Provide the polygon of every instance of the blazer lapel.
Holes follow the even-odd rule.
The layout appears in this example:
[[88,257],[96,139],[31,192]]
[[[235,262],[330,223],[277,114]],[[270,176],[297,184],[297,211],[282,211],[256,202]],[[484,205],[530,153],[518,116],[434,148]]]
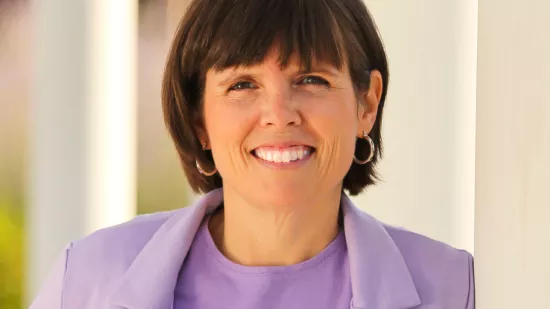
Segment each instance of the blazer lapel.
[[420,299],[408,268],[398,248],[384,226],[379,221],[357,208],[347,196],[343,195],[342,204],[344,219],[344,227],[349,257],[353,296],[351,309],[403,309],[416,307],[421,304]]
[[124,275],[111,297],[111,302],[115,305],[125,308],[134,309],[169,309],[173,307],[174,289],[176,285],[179,271],[201,223],[206,214],[213,211],[222,201],[222,190],[218,189],[209,193],[198,201],[195,205],[182,209],[177,212],[162,225],[138,255]]

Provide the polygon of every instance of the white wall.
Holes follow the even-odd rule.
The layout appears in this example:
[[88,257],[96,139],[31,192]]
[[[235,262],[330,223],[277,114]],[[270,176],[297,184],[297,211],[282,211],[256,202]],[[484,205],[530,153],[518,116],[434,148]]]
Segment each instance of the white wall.
[[385,144],[385,156],[381,162],[379,170],[384,180],[361,196],[354,199],[363,209],[385,222],[404,227],[473,252],[474,173],[475,163],[475,100],[476,76],[477,0],[422,0],[418,1],[376,0],[365,0],[377,23],[387,50],[390,66],[390,84],[383,122],[383,136]]
[[550,65],[550,2],[545,0],[514,1],[506,0],[479,0],[479,47],[476,176],[476,234],[475,238],[477,309],[550,308]]

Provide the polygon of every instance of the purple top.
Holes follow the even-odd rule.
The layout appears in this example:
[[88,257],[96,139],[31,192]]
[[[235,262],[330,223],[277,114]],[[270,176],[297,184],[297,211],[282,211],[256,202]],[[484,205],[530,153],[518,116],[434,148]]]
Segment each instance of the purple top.
[[[30,308],[35,309],[123,309],[174,309],[177,280],[187,280],[188,273],[181,273],[182,266],[194,249],[194,240],[205,218],[216,210],[223,202],[223,189],[217,189],[204,196],[192,206],[173,211],[140,216],[126,223],[100,230],[82,239],[72,242],[63,250]],[[347,196],[343,194],[341,206],[351,289],[350,309],[432,309],[436,308],[455,309],[473,309],[475,305],[474,268],[472,256],[467,252],[410,231],[384,224],[356,207]],[[256,295],[247,295],[247,303],[225,305],[230,300],[219,296],[223,291],[219,284],[233,292],[235,287],[223,281],[211,285],[198,287],[207,277],[199,279],[191,277],[193,284],[185,286],[196,290],[194,295],[210,295],[224,300],[223,308],[238,308],[252,304],[257,308],[266,308],[268,301],[258,304],[260,297]],[[322,307],[317,302],[327,296],[322,293],[317,293],[308,300],[306,308]],[[295,291],[289,288],[268,302],[290,299],[288,294]],[[324,285],[336,280],[316,277]],[[307,275],[295,277],[306,282]],[[325,266],[318,265],[314,268],[317,272]],[[200,276],[206,276],[209,272],[201,272]],[[274,304],[278,309],[286,306]]]
[[217,248],[208,230],[208,220],[204,220],[198,231],[185,261],[181,269],[175,289],[174,309],[255,308],[290,308],[349,309],[352,293],[346,241],[342,231],[322,252],[310,259],[301,263],[289,266],[276,266],[256,267],[239,265],[226,258]]

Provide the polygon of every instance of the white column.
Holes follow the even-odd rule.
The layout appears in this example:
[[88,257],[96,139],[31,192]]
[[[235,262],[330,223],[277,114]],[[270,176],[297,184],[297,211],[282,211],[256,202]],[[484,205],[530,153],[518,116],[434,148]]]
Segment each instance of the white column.
[[476,162],[476,215],[475,234],[477,309],[548,308],[550,301],[550,93],[550,2],[543,0],[528,0],[520,2],[507,0],[479,0],[479,35]]
[[475,157],[475,107],[477,20],[477,0],[447,0],[391,1],[365,0],[379,28],[389,56],[390,72],[390,85],[384,113],[383,134],[385,145],[385,155],[380,165],[380,171],[383,181],[354,200],[368,212],[388,223],[404,227],[473,252],[473,232]]
[[137,9],[137,0],[119,0],[67,1],[61,0],[39,1],[31,1],[31,5],[34,39],[33,49],[31,112],[30,119],[29,206],[27,214],[28,242],[28,282],[27,299],[32,299],[52,264],[64,245],[97,229],[128,220],[135,214],[135,167],[136,157],[135,132]]

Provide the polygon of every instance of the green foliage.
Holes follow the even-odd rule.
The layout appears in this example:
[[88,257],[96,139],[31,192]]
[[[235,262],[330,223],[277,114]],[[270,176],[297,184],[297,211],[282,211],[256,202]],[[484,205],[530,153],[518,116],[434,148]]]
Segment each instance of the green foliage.
[[21,210],[17,207],[8,204],[8,202],[0,196],[0,309],[18,309],[22,308],[23,269],[24,263],[24,242],[23,215]]

